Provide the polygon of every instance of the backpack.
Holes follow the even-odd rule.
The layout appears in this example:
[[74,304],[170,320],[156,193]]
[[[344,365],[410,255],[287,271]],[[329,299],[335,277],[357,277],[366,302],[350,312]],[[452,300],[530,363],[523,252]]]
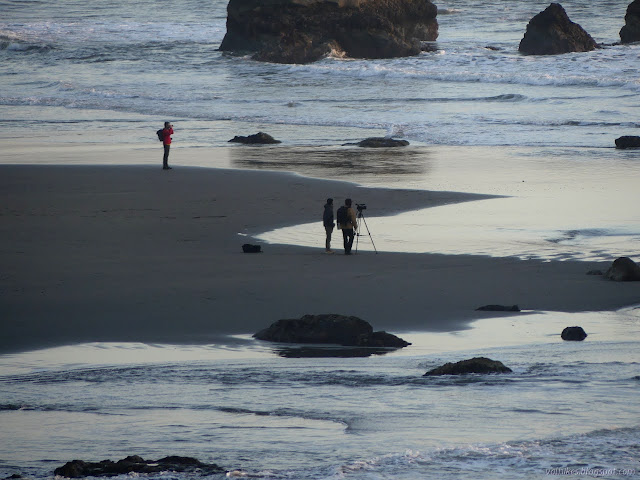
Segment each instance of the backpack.
[[156,133],[160,141],[164,141],[164,129],[158,129]]
[[336,215],[336,219],[338,224],[342,225],[346,225],[349,221],[348,210],[346,206],[342,206],[337,210]]
[[262,253],[261,247],[260,245],[244,244],[243,243],[242,248],[242,249],[244,253]]

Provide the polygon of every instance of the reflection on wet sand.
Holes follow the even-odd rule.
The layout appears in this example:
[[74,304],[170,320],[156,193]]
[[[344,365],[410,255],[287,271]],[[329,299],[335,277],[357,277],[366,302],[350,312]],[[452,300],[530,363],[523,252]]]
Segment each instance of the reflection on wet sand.
[[356,347],[334,346],[321,346],[315,345],[313,346],[293,346],[291,347],[281,346],[274,348],[274,352],[282,357],[289,358],[349,358],[368,357],[374,355],[384,355],[398,350],[393,348],[371,347]]
[[330,147],[294,147],[272,146],[241,146],[229,149],[232,168],[246,168],[293,171],[305,176],[328,178],[340,177],[347,181],[351,175],[353,181],[359,181],[364,177],[382,175],[388,180],[394,177],[424,177],[430,170],[430,152],[424,148],[387,148],[375,149],[350,146]]

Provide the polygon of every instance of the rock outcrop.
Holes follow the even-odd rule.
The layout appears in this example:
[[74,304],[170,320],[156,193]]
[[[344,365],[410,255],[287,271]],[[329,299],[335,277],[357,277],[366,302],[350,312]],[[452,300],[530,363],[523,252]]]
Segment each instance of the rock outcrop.
[[640,148],[640,136],[621,136],[615,140],[615,144],[617,149]]
[[573,52],[583,52],[595,50],[598,46],[594,39],[579,25],[571,21],[563,7],[557,3],[552,3],[549,7],[531,19],[528,25],[524,36],[518,48],[521,53],[533,55],[549,55]]
[[334,52],[354,58],[388,58],[415,55],[421,51],[421,41],[434,41],[438,36],[437,7],[428,0],[230,0],[227,9],[227,31],[219,50],[241,54],[252,53],[255,60],[279,63],[308,63],[316,61]]
[[468,374],[473,373],[477,374],[500,373],[509,373],[513,371],[501,362],[484,357],[476,357],[471,359],[461,361],[454,363],[448,363],[427,372],[424,376],[455,375]]
[[363,347],[392,348],[403,348],[411,344],[410,343],[394,335],[384,331],[377,331],[370,334],[362,336],[358,338],[358,346]]
[[142,474],[150,474],[162,472],[185,472],[207,476],[224,473],[224,469],[215,464],[205,464],[194,458],[174,456],[166,457],[156,461],[148,461],[138,456],[130,456],[116,462],[109,460],[104,460],[100,462],[87,462],[79,460],[75,460],[67,463],[63,466],[55,469],[54,474],[60,476],[70,478],[113,476],[133,473]]
[[361,141],[355,144],[356,146],[368,148],[391,148],[407,146],[409,145],[409,141],[383,137],[372,137]]
[[267,328],[260,331],[253,335],[255,339],[283,343],[318,344],[332,344],[348,346],[402,348],[411,344],[391,334],[384,332],[375,332],[369,323],[357,317],[332,314],[323,314],[321,315],[306,315],[298,319],[285,319],[277,321]]
[[257,133],[252,135],[246,136],[236,136],[232,139],[228,141],[231,143],[254,144],[278,144],[282,142],[277,140],[270,135],[262,132]]
[[611,267],[605,272],[604,277],[610,280],[621,282],[634,281],[640,281],[640,267],[632,260],[628,257],[620,257],[613,262]]
[[568,327],[564,328],[561,334],[561,338],[566,341],[583,341],[587,336],[587,335],[583,328],[578,326],[574,326],[572,327]]
[[620,31],[621,43],[631,43],[640,41],[640,0],[635,0],[628,6],[625,17],[625,24]]
[[490,304],[492,305],[487,305],[479,307],[475,310],[480,311],[485,311],[506,312],[519,312],[521,311],[518,305],[504,306],[506,305],[498,305]]

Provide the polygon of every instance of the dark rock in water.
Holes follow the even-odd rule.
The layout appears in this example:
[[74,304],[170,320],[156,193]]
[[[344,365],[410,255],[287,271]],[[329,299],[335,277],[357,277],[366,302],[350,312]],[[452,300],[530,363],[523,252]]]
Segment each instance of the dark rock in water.
[[635,0],[628,6],[625,17],[625,24],[620,31],[621,42],[626,44],[640,41],[640,0]]
[[603,274],[604,273],[600,270],[591,270],[587,272],[586,275],[597,276],[602,276]]
[[104,460],[100,462],[87,462],[76,460],[69,462],[63,466],[56,469],[53,474],[69,478],[79,478],[91,476],[111,476],[135,473],[147,474],[163,472],[181,472],[196,473],[203,476],[224,473],[224,469],[215,464],[205,464],[194,458],[174,456],[166,457],[156,461],[147,461],[138,456],[130,456],[116,462],[109,460]]
[[262,132],[257,133],[252,135],[246,136],[236,136],[228,142],[240,143],[245,144],[278,144],[282,141],[275,140],[272,136]]
[[512,370],[499,361],[495,361],[485,357],[476,357],[471,359],[461,361],[454,363],[449,363],[431,370],[427,372],[424,376],[453,375],[457,375],[473,373],[481,374],[496,373],[510,373]]
[[640,136],[621,136],[615,140],[615,144],[617,149],[640,148]]
[[242,248],[242,249],[244,253],[262,253],[261,247],[260,245],[244,244],[243,243]]
[[391,148],[407,146],[409,145],[409,142],[405,140],[398,140],[390,138],[382,137],[371,137],[354,144],[360,147],[373,148]]
[[552,3],[549,7],[531,19],[529,23],[525,34],[519,45],[519,51],[524,54],[539,55],[549,55],[573,52],[586,52],[598,48],[597,43],[581,26],[571,21],[563,7],[557,3]]
[[515,312],[519,312],[521,311],[518,305],[507,306],[499,305],[486,305],[475,309],[478,311],[492,311]]
[[324,343],[356,346],[360,335],[371,335],[374,331],[369,323],[357,317],[328,314],[326,315],[306,315],[299,319],[285,319],[277,321],[267,328],[253,334],[256,339],[285,343]]
[[285,319],[277,321],[267,328],[254,334],[254,338],[267,341],[285,343],[324,344],[333,344],[347,346],[362,346],[397,348],[401,348],[410,344],[403,340],[385,332],[375,332],[369,323],[357,317],[332,314],[323,314],[321,315],[306,315],[299,319]]
[[13,474],[3,479],[6,480],[15,480],[24,478],[22,475],[18,474]]
[[640,281],[640,267],[632,260],[628,257],[620,257],[614,261],[611,267],[607,271],[604,276],[607,279],[620,282],[635,281]]
[[421,52],[420,41],[434,41],[438,36],[437,7],[428,0],[230,0],[227,9],[227,31],[219,50],[237,53],[252,53],[255,60],[282,63],[307,63],[316,61],[334,52],[354,58],[388,58],[415,55]]
[[562,339],[568,341],[583,341],[587,336],[587,335],[583,328],[578,326],[574,326],[572,327],[567,327],[562,331],[561,336]]
[[403,348],[412,344],[394,335],[384,331],[378,331],[367,335],[361,335],[357,340],[357,346],[366,347],[380,347]]

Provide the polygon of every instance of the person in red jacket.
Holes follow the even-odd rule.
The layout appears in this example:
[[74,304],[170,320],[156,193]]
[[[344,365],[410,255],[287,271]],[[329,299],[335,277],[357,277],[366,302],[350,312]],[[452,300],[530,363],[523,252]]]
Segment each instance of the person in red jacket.
[[170,149],[171,142],[172,140],[171,135],[174,133],[172,124],[169,122],[165,122],[163,132],[163,138],[164,136],[163,145],[164,149],[163,164],[163,170],[172,169],[168,165],[168,161]]

